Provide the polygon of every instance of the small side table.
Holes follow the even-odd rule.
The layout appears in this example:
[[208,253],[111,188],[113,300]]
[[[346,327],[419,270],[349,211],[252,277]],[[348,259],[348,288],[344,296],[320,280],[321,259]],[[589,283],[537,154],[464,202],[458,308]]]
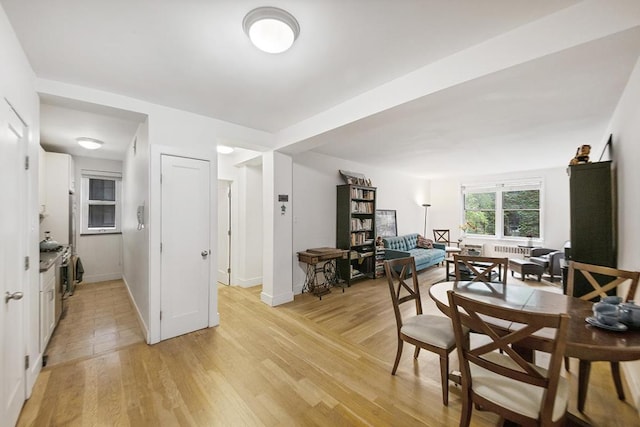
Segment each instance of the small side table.
[[[340,249],[324,247],[309,249],[297,253],[299,261],[307,264],[306,276],[303,288],[303,293],[306,291],[312,293],[321,299],[322,296],[331,292],[330,287],[337,286],[345,282],[340,277],[336,261],[338,259],[347,259],[349,251]],[[318,272],[324,276],[324,280],[318,280]],[[342,289],[344,293],[344,285]]]

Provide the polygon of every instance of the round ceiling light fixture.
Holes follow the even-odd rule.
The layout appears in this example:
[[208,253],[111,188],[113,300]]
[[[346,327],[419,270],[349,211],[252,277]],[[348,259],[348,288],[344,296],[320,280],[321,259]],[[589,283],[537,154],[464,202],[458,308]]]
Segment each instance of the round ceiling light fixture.
[[77,143],[84,148],[91,150],[99,149],[104,143],[103,142],[103,141],[92,138],[85,137],[81,137],[76,139]]
[[268,53],[281,53],[289,49],[297,38],[300,31],[299,25],[295,17],[286,11],[275,7],[260,7],[250,11],[243,20],[243,29],[253,44],[259,49]]
[[217,145],[217,152],[221,154],[230,154],[234,152],[234,148],[232,147],[227,146],[223,145]]

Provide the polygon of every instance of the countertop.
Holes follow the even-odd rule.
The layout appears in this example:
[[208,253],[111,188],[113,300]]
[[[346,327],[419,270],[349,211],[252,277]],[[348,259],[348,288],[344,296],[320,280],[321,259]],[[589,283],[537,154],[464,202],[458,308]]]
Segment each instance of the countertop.
[[40,272],[46,271],[53,266],[58,258],[62,255],[63,251],[58,251],[54,252],[40,252],[40,260],[39,264]]

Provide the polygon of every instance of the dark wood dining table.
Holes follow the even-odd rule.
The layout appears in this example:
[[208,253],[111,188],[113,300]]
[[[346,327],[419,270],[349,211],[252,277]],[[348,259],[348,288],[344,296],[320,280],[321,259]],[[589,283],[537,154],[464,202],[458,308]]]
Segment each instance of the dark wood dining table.
[[[589,376],[590,361],[624,362],[640,359],[640,330],[629,330],[621,332],[606,330],[589,324],[584,320],[593,314],[591,302],[538,288],[514,284],[474,282],[453,282],[436,283],[430,287],[429,294],[440,311],[449,316],[449,306],[447,292],[451,290],[482,302],[504,307],[528,311],[554,313],[567,313],[571,317],[568,332],[565,356],[580,359],[578,409],[583,413]],[[503,323],[504,329],[509,330],[511,325]]]

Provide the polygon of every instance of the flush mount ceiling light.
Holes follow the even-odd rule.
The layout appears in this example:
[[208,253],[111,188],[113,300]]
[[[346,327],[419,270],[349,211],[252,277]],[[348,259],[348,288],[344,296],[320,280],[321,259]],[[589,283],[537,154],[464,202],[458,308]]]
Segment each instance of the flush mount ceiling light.
[[99,149],[103,144],[103,141],[98,140],[93,138],[82,137],[76,139],[77,143],[84,148],[91,150]]
[[268,53],[280,53],[288,50],[299,35],[300,29],[298,22],[291,14],[284,10],[273,7],[261,7],[252,10],[246,15],[243,21],[243,29],[253,44],[259,49]]
[[234,148],[227,146],[222,145],[218,145],[217,148],[217,152],[221,154],[229,154],[233,152],[234,150]]

